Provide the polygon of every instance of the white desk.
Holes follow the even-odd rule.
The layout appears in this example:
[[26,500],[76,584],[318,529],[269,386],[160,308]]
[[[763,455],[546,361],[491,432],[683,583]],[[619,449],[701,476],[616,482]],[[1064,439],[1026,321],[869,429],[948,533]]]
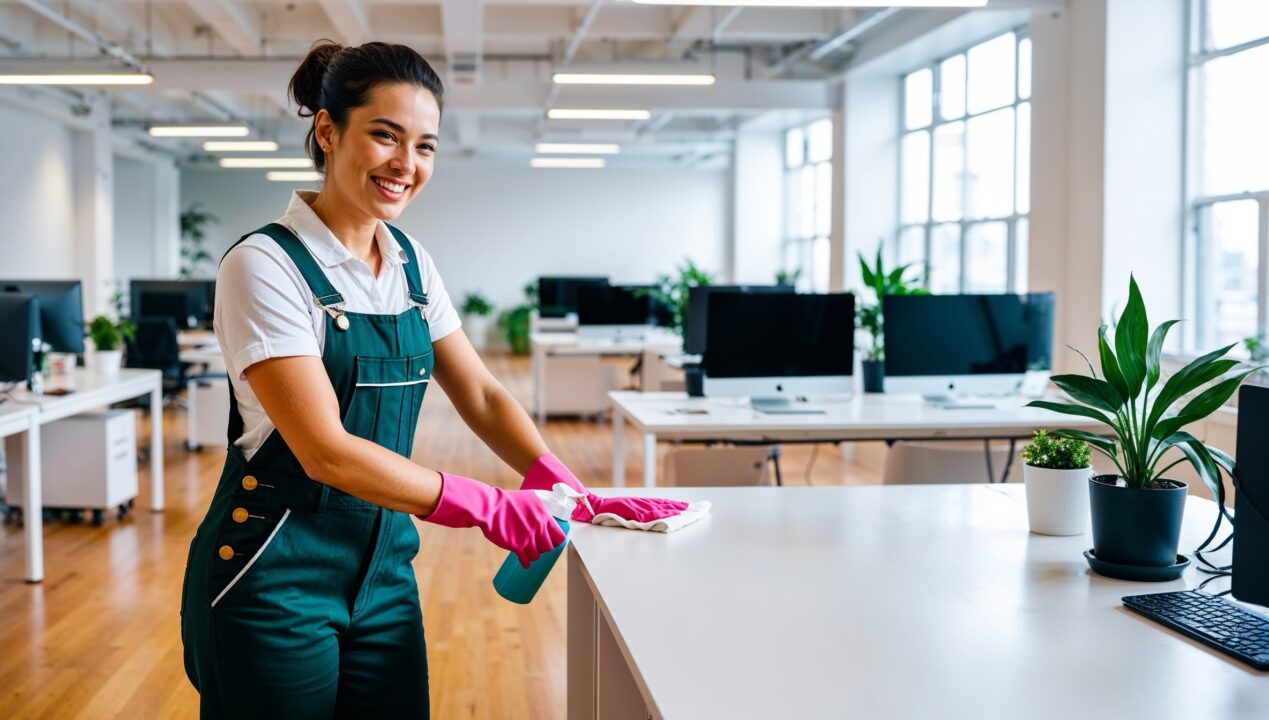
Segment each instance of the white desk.
[[655,331],[639,338],[615,340],[583,337],[571,332],[539,332],[530,334],[531,361],[533,381],[533,411],[540,423],[546,423],[548,386],[547,379],[547,365],[551,357],[561,356],[584,357],[643,357],[646,351],[659,354],[678,352],[681,347],[681,340],[673,332]]
[[[38,410],[35,406],[9,401],[0,405],[0,437],[21,444],[21,451],[30,461],[26,462],[19,481],[18,473],[11,470],[8,474],[8,483],[23,482],[24,496],[30,504],[41,508],[40,459],[40,432],[37,420]],[[42,512],[35,512],[24,521],[25,565],[26,581],[39,583],[43,578],[42,529]]]
[[[164,462],[162,396],[162,376],[159,370],[123,369],[116,376],[106,377],[84,369],[77,369],[75,379],[75,392],[63,396],[35,395],[25,390],[14,391],[12,400],[1,406],[22,405],[33,410],[32,421],[38,426],[146,394],[150,396],[151,428],[150,472],[152,485],[152,512],[161,512],[164,508]],[[40,451],[38,433],[28,432],[23,439],[16,434],[6,437],[6,458],[11,473],[25,473],[28,482],[23,517],[27,525],[27,580],[37,582],[43,578],[41,533],[32,531],[32,527],[39,528],[42,517],[41,491],[28,483],[40,483]]]
[[[1257,672],[1122,608],[1121,596],[1193,588],[1200,577],[1192,567],[1178,582],[1133,584],[1091,574],[1082,555],[1092,537],[1055,538],[1029,535],[1022,486],[963,485],[802,488],[657,489],[656,495],[713,502],[711,517],[670,535],[574,524],[568,554],[568,720],[800,718],[1023,718],[1032,719],[1119,718],[1185,719],[1264,718],[1269,707],[1269,673]],[[1210,529],[1216,506],[1193,496],[1188,502],[1181,547],[1189,555]]]
[[629,421],[643,436],[644,486],[656,485],[656,443],[658,439],[693,441],[779,442],[967,439],[1028,439],[1036,429],[1067,428],[1100,431],[1105,427],[1094,420],[1062,415],[1046,410],[1023,407],[1028,398],[1002,398],[994,409],[946,409],[931,405],[915,395],[858,394],[850,398],[826,399],[809,403],[825,413],[800,415],[763,414],[738,401],[727,399],[691,398],[683,393],[654,393],[612,392],[613,459],[613,485],[624,486],[625,471],[623,446],[624,424]]

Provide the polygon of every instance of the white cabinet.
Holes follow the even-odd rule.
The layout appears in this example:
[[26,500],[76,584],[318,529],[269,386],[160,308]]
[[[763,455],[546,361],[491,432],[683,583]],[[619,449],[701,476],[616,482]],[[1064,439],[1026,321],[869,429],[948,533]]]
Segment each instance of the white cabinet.
[[189,431],[188,448],[195,449],[204,447],[223,448],[227,447],[227,430],[230,408],[228,378],[202,378],[190,383],[188,387],[188,413]]
[[[116,409],[108,411],[80,414],[42,426],[41,452],[43,505],[47,508],[110,510],[126,505],[138,495],[137,468],[136,418],[133,410]],[[21,484],[10,482],[8,487],[10,504],[22,506],[24,502]]]

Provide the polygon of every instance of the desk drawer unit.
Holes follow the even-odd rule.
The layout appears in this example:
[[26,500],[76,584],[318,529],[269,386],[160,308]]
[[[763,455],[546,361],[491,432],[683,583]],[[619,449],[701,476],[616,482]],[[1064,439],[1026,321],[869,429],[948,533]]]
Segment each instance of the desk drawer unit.
[[[80,414],[42,426],[42,482],[43,506],[50,508],[115,509],[138,496],[137,467],[136,417],[133,410],[117,410]],[[9,482],[10,504],[23,505],[21,484]]]

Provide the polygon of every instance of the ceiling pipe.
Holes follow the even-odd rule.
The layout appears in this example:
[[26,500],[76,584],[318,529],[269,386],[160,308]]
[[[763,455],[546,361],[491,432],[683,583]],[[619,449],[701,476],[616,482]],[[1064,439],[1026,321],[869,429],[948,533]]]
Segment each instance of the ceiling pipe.
[[857,39],[900,12],[902,8],[888,7],[877,11],[828,38],[817,43],[812,43],[786,56],[768,69],[767,76],[772,77],[782,74],[795,64],[802,62],[816,62],[826,57],[846,44]]
[[51,8],[40,0],[19,0],[22,4],[41,16],[66,30],[75,36],[99,48],[102,52],[111,56],[128,66],[140,72],[149,73],[148,69],[143,62],[119,45],[105,39],[71,18]]

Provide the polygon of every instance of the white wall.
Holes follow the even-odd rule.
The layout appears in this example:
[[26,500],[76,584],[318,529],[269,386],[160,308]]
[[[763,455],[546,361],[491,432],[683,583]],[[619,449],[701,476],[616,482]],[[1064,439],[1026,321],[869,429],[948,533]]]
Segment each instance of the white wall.
[[156,190],[153,173],[148,163],[138,160],[116,155],[114,159],[115,199],[113,218],[114,230],[114,272],[116,277],[125,280],[133,278],[151,278],[159,275],[155,265],[155,217],[152,207],[154,203]]
[[[650,282],[657,274],[672,273],[686,256],[705,269],[722,275],[730,209],[730,173],[682,168],[632,169],[610,168],[598,171],[541,170],[471,163],[441,164],[432,180],[396,223],[417,238],[434,258],[456,303],[466,291],[481,290],[500,308],[521,301],[521,287],[541,274],[609,274],[615,282]],[[209,229],[209,250],[218,258],[234,239],[281,216],[294,185],[266,181],[263,172],[185,169],[181,179],[181,208],[197,201],[221,220]]]
[[730,249],[730,283],[771,284],[779,270],[785,270],[781,251],[784,234],[784,197],[785,193],[784,144],[784,129],[770,127],[764,123],[759,126],[742,126],[736,133],[732,168],[734,246]]
[[0,236],[0,276],[32,278],[78,278],[74,255],[74,213],[72,131],[44,117],[0,104],[0,153],[5,171],[0,173],[0,215],[4,224],[4,232]]

